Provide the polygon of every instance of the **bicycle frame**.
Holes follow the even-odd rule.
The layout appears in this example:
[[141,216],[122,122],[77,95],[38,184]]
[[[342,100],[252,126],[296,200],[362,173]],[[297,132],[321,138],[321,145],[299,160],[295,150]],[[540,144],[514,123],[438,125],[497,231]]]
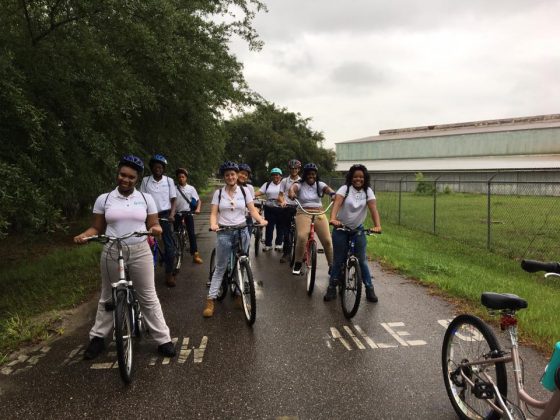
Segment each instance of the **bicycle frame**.
[[314,227],[315,221],[315,217],[320,216],[326,214],[334,203],[334,201],[330,202],[326,209],[320,212],[310,212],[305,210],[297,198],[294,200],[301,211],[307,215],[311,217],[311,221],[310,230],[306,244],[305,249],[304,258],[304,262],[308,261],[309,255],[309,250],[312,243],[315,242],[315,231]]

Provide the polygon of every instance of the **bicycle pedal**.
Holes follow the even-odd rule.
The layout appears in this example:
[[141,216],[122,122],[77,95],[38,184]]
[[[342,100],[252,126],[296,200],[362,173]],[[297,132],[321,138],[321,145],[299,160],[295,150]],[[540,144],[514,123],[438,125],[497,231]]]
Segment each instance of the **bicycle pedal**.
[[106,302],[105,302],[104,306],[106,311],[108,311],[109,312],[114,310],[115,309],[115,305],[110,301]]

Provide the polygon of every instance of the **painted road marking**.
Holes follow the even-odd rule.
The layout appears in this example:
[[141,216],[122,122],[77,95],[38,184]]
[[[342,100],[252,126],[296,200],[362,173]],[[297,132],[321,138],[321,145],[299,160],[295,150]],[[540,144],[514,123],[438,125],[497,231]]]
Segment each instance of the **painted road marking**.
[[351,329],[347,326],[345,326],[343,327],[348,334],[354,342],[357,345],[358,349],[365,350],[366,348],[362,343],[355,335]]
[[194,351],[194,363],[202,363],[208,340],[208,336],[203,336],[199,348],[195,348]]
[[[457,332],[455,332],[455,336],[464,341],[470,342],[475,341],[484,341],[484,338],[482,334],[477,330],[472,330],[474,331],[469,331],[470,334],[468,336]],[[445,319],[443,320],[438,320],[438,323],[442,326],[447,329],[452,320],[453,319]]]
[[41,346],[39,345],[28,350],[28,353],[23,353],[19,354],[12,360],[0,369],[0,373],[4,375],[18,374],[26,371],[30,369],[38,363],[40,359],[44,357],[50,351],[51,347],[49,346]]
[[184,337],[183,340],[180,351],[178,359],[178,364],[183,364],[188,358],[192,350],[188,348],[189,341],[189,337]]
[[335,327],[331,327],[330,330],[331,330],[331,334],[333,339],[336,340],[338,339],[344,346],[349,352],[350,350],[351,352],[352,348],[348,342],[344,339],[340,333]]
[[378,345],[368,336],[365,333],[361,328],[359,325],[354,325],[354,327],[358,333],[370,347],[370,348],[374,349],[378,348]]
[[[170,363],[171,359],[170,357],[164,357],[162,363],[162,365],[166,365]],[[173,346],[175,346],[178,340],[177,336],[172,339]]]
[[[365,350],[366,346],[361,342],[360,338],[372,349],[382,349],[399,347],[399,345],[376,342],[367,335],[359,325],[354,325],[353,327],[357,334],[352,330],[351,326],[343,326],[343,330],[350,337],[351,341],[346,340],[336,327],[330,327],[331,336],[326,341],[327,347],[332,348],[331,341],[339,340],[347,350],[351,351],[353,348],[349,342],[353,342],[358,349]],[[397,328],[401,328],[406,325],[402,322],[391,322],[389,323],[381,323],[381,326],[403,347],[427,345],[426,341],[422,340],[406,340],[401,337],[411,336],[410,332],[402,330],[394,330]]]

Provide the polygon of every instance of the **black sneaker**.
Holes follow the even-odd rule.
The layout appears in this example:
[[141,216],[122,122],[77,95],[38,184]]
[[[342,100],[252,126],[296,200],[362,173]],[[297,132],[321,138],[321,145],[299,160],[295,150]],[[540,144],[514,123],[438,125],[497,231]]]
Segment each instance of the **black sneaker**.
[[93,337],[90,341],[88,346],[84,353],[84,360],[91,360],[97,357],[105,348],[105,342],[104,338],[100,337]]
[[369,287],[367,287],[365,288],[366,296],[366,300],[369,302],[378,302],[378,298],[375,293],[374,290],[373,286]]
[[295,262],[294,265],[292,272],[293,275],[300,275],[301,273],[302,266],[302,262]]
[[336,287],[334,286],[328,286],[326,293],[324,296],[323,300],[326,302],[331,301],[336,299],[337,295]]
[[173,357],[176,355],[176,351],[174,346],[172,342],[171,341],[166,343],[165,343],[158,346],[158,352],[162,355],[166,357]]

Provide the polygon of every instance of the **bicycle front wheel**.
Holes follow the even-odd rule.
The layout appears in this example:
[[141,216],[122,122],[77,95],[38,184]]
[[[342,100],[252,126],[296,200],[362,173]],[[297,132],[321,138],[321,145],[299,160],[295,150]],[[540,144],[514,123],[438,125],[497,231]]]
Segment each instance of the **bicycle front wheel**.
[[344,280],[340,283],[341,301],[342,309],[344,316],[348,319],[352,318],[357,312],[360,302],[362,286],[362,278],[361,271],[358,260],[354,257],[351,257],[348,262],[344,270]]
[[114,310],[115,338],[119,370],[122,380],[126,383],[130,383],[132,378],[133,358],[133,343],[132,312],[132,307],[128,303],[126,290],[118,290],[116,293],[116,306]]
[[181,235],[180,232],[175,232],[173,235],[175,248],[175,252],[173,266],[173,273],[176,274],[180,271],[183,259],[184,247],[185,245],[184,236]]
[[316,272],[317,260],[317,246],[315,242],[311,242],[309,245],[309,249],[307,261],[306,260],[307,268],[306,274],[307,280],[307,293],[310,297],[313,292],[314,287],[315,283]]
[[499,413],[492,408],[487,401],[492,401],[499,407],[498,397],[495,393],[488,377],[495,383],[504,401],[507,396],[507,380],[505,363],[483,364],[473,364],[478,361],[485,362],[501,355],[501,350],[498,340],[490,328],[480,319],[471,315],[459,315],[449,325],[444,336],[442,351],[442,366],[444,381],[448,396],[455,411],[461,419],[485,419],[492,420],[501,418]]
[[252,271],[250,266],[248,260],[243,260],[239,262],[238,276],[244,313],[248,325],[252,325],[255,321],[256,317],[256,297],[254,281]]
[[292,227],[290,230],[289,236],[290,252],[290,266],[292,269],[295,262],[296,244],[296,238],[295,229]]
[[262,228],[261,227],[257,227],[256,229],[255,227],[254,238],[254,244],[255,242],[254,253],[255,257],[258,257],[261,243],[262,232]]

